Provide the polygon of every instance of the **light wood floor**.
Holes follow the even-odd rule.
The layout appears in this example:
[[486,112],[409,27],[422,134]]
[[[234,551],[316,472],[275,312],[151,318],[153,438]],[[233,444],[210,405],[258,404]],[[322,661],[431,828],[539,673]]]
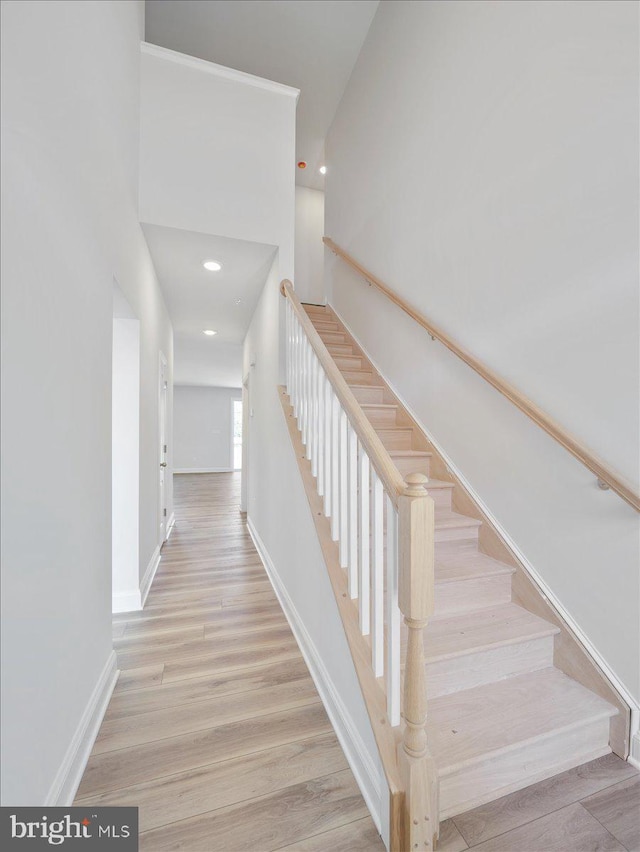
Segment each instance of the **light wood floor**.
[[[179,849],[188,852],[242,852],[383,852],[383,847],[239,513],[239,476],[234,473],[175,477],[176,523],[144,611],[114,617],[114,642],[122,671],[81,784],[76,801],[105,805],[137,805],[140,809],[140,849],[146,852]],[[555,852],[640,852],[640,775],[614,755],[610,755],[443,822],[439,852]]]
[[270,850],[370,850],[380,852],[384,849],[240,514],[238,474],[175,476],[176,527],[163,549],[161,564],[143,612],[114,616],[114,641],[121,673],[76,798],[82,804],[139,806],[141,851],[178,849],[190,852],[266,852]]

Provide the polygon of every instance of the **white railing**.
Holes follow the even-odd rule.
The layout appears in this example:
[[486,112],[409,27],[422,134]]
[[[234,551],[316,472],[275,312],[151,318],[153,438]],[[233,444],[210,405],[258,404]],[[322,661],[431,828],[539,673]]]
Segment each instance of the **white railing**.
[[372,666],[376,677],[384,678],[389,720],[392,726],[400,725],[401,615],[398,604],[398,491],[386,488],[338,397],[295,312],[291,300],[286,300],[287,337],[287,385],[313,474],[317,479],[318,494],[324,498],[325,515],[331,520],[332,539],[339,544],[340,565],[346,570],[350,597],[358,602],[360,628],[363,636],[370,636]]
[[[403,785],[402,812],[390,818],[397,831],[391,835],[390,848],[395,852],[418,848],[425,851],[435,848],[438,833],[437,776],[429,753],[426,729],[426,680],[423,643],[424,628],[433,609],[434,563],[434,505],[425,488],[427,477],[417,473],[408,476],[405,482],[297,298],[291,282],[282,281],[286,310],[286,372],[287,390],[325,514],[330,522],[331,538],[337,543],[339,563],[346,573],[348,594],[357,606],[359,628],[368,645],[373,676],[384,686],[388,723],[394,727],[404,723],[396,755],[392,759]],[[407,627],[407,648],[404,663],[404,686],[401,691],[401,618]]]

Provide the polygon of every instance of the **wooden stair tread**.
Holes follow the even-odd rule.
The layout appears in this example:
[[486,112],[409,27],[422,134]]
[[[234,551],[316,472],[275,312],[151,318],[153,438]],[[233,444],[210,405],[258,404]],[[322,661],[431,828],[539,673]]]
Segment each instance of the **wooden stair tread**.
[[[370,409],[383,409],[387,410],[394,409],[398,409],[399,406],[396,404],[382,403],[361,403],[360,407],[365,410]],[[366,387],[371,387],[370,385]]]
[[429,478],[427,483],[425,487],[429,490],[434,489],[454,489],[454,483],[448,481]]
[[431,752],[438,766],[440,776],[444,777],[474,762],[485,759],[491,754],[498,754],[544,738],[558,730],[575,728],[592,720],[614,716],[617,711],[613,706],[555,668],[551,667],[434,699],[430,702],[428,724]]
[[377,389],[380,390],[384,390],[386,389],[385,385],[379,385],[367,384],[361,385],[354,383],[349,382],[349,385],[351,388],[367,390]]
[[[514,573],[516,569],[478,551],[476,546],[470,546],[463,543],[458,547],[451,547],[449,542],[442,545],[436,544],[435,548],[436,582],[441,584],[482,577],[488,577]],[[430,481],[428,487],[432,487]]]
[[435,515],[435,526],[436,530],[479,527],[483,524],[480,520],[451,511],[436,508]]
[[514,644],[558,633],[559,628],[517,605],[511,603],[490,607],[448,617],[431,619],[427,627],[424,635],[425,661],[429,663]]

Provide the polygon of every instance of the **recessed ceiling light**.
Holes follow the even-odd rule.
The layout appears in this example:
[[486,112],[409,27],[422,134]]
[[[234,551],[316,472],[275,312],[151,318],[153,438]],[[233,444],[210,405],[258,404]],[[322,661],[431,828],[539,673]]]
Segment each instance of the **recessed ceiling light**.
[[321,175],[325,175],[327,171],[327,167],[324,165],[319,168],[319,171]]
[[209,271],[216,272],[221,270],[222,266],[219,262],[212,260],[208,260],[203,263],[204,268]]
[[205,329],[204,331],[203,329],[203,333],[208,336],[213,336],[217,334],[217,331],[209,329]]

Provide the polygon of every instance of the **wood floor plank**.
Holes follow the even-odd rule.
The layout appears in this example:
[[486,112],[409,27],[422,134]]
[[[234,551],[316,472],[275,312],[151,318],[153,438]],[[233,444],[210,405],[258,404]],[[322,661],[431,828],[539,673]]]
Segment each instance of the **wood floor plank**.
[[112,752],[91,755],[77,794],[77,798],[84,798],[221,761],[330,732],[331,725],[321,704],[312,704],[303,707],[232,723]]
[[192,657],[178,662],[169,662],[164,665],[163,683],[169,683],[195,677],[200,677],[241,670],[264,663],[273,663],[299,659],[300,652],[295,640],[286,643],[282,642],[276,647],[270,647],[260,646],[250,651],[245,648],[218,655]]
[[136,668],[132,668],[126,671],[121,670],[117,682],[114,694],[127,690],[135,690],[146,687],[160,685],[163,679],[164,663]]
[[454,817],[455,824],[468,844],[473,846],[561,808],[637,774],[633,767],[613,754],[610,754],[580,766]]
[[473,847],[473,852],[625,852],[624,848],[595,818],[590,815],[580,803],[575,803]]
[[284,616],[277,599],[262,602],[258,602],[254,606],[238,608],[222,607],[221,602],[213,606],[193,606],[182,609],[163,611],[148,612],[145,618],[125,622],[126,628],[125,635],[129,636],[146,634],[151,635],[155,631],[163,631],[181,627],[207,623],[212,624],[231,624],[235,621],[242,622],[254,621],[258,618],[267,617],[276,614]]
[[640,848],[640,774],[636,772],[634,776],[594,795],[582,800],[583,807],[594,817],[630,852],[638,852]]
[[278,601],[273,590],[266,590],[249,593],[238,591],[232,594],[227,593],[222,599],[221,603],[223,608],[242,606],[243,607],[261,604],[259,603]]
[[249,691],[239,699],[237,694],[225,695],[176,707],[168,707],[122,718],[106,720],[102,725],[92,753],[98,754],[205,729],[218,725],[315,703],[320,700],[313,681],[308,676],[300,680]]
[[84,800],[82,804],[135,806],[139,807],[139,828],[141,832],[189,818],[313,779],[320,773],[328,774],[347,769],[346,759],[333,733],[224,761],[187,772],[172,775],[111,793]]
[[256,594],[267,594],[272,600],[273,592],[268,579],[256,579],[231,585],[227,585],[213,588],[169,590],[160,590],[149,595],[148,606],[153,607],[159,604],[163,605],[170,601],[178,603],[187,603],[191,602],[210,603],[217,601],[223,601],[228,598]]
[[315,835],[291,845],[280,848],[279,852],[384,852],[385,847],[372,820],[368,817],[351,822],[332,830]]
[[332,829],[366,815],[366,808],[351,772],[346,770],[286,788],[258,799],[253,799],[188,820],[141,834],[140,839],[140,852],[163,852],[167,850],[184,850],[190,852],[249,852],[269,852],[282,846],[283,842],[299,840]]
[[158,709],[159,707],[168,708],[230,694],[236,694],[288,682],[305,679],[310,676],[303,659],[299,658],[281,663],[269,664],[245,668],[215,677],[191,678],[148,688],[114,693],[104,718],[108,720],[128,717]]
[[121,669],[135,668],[163,662],[167,664],[188,660],[194,657],[206,657],[213,660],[230,653],[240,656],[246,653],[248,657],[252,652],[272,648],[286,648],[296,644],[288,625],[265,630],[263,635],[251,633],[241,641],[235,636],[188,640],[180,643],[167,644],[161,647],[146,647],[118,652],[118,664]]
[[453,819],[446,819],[440,825],[440,831],[438,843],[438,852],[463,852],[468,848],[467,844],[458,829]]
[[168,646],[175,646],[195,640],[205,638],[204,632],[205,628],[203,621],[198,624],[174,630],[156,633],[150,638],[145,635],[124,634],[122,637],[114,638],[113,643],[114,649],[119,652],[134,651],[138,649],[143,649],[148,647],[151,640],[154,650]]
[[113,634],[121,673],[77,793],[77,801],[96,806],[127,804],[140,807],[141,849],[181,848],[193,852],[200,848],[213,852],[262,852],[324,834],[337,847],[340,829],[353,824],[372,850],[381,850],[381,844],[290,628],[239,511],[240,481],[238,473],[176,477],[174,492],[176,524],[166,545],[143,611],[114,615]]

